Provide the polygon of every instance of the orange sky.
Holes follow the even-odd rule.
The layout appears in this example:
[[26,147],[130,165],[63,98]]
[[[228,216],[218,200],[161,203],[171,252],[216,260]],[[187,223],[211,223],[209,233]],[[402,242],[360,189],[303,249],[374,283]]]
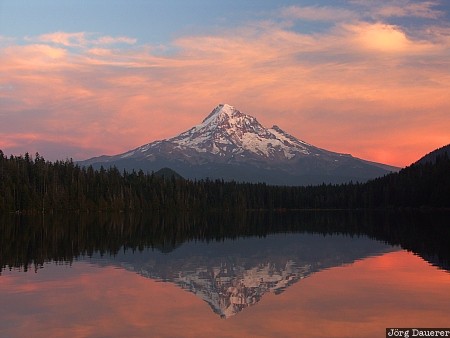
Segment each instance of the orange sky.
[[[104,154],[117,154],[153,141],[174,136],[201,122],[218,103],[227,103],[257,118],[266,128],[276,124],[289,133],[315,146],[397,166],[406,166],[436,148],[450,143],[450,26],[438,22],[439,14],[431,13],[430,23],[414,30],[391,22],[387,18],[426,15],[415,8],[381,8],[377,18],[369,20],[348,9],[325,7],[307,7],[293,6],[282,8],[269,19],[248,21],[200,32],[180,32],[164,44],[156,45],[140,41],[133,37],[103,35],[99,33],[54,31],[44,34],[19,37],[0,36],[0,147],[7,155],[39,152],[49,160],[69,158],[80,160]],[[303,31],[294,26],[306,17],[311,21],[328,21],[329,27],[316,32]]]

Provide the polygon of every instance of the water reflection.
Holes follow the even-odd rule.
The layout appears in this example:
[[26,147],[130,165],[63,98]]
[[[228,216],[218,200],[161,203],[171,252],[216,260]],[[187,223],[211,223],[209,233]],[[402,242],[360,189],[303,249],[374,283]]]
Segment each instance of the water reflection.
[[382,337],[386,327],[449,327],[448,315],[450,311],[449,232],[447,213],[368,213],[328,212],[268,213],[255,212],[246,214],[174,215],[47,215],[43,218],[8,215],[0,219],[0,336],[11,337],[150,337],[274,337]]
[[341,235],[295,234],[270,235],[258,238],[245,238],[216,242],[190,242],[182,245],[172,252],[164,253],[150,249],[137,252],[126,250],[118,253],[113,257],[92,257],[92,261],[103,266],[111,265],[122,267],[145,277],[175,284],[183,289],[193,293],[208,303],[214,312],[224,318],[231,317],[247,307],[258,303],[266,293],[280,294],[291,285],[320,270],[351,263],[357,260],[398,249],[364,237],[353,237]]
[[141,251],[150,248],[163,252],[171,252],[184,243],[195,240],[208,242],[256,236],[263,237],[271,234],[288,233],[341,234],[351,236],[365,236],[393,245],[398,245],[419,255],[433,264],[448,270],[450,266],[450,228],[448,224],[449,212],[405,212],[401,213],[373,212],[335,212],[294,212],[276,213],[254,212],[239,214],[198,214],[188,213],[154,214],[83,214],[32,216],[4,215],[0,217],[0,273],[5,267],[27,269],[33,267],[38,270],[47,261],[70,262],[80,256],[90,256],[96,254],[115,254],[124,249]]

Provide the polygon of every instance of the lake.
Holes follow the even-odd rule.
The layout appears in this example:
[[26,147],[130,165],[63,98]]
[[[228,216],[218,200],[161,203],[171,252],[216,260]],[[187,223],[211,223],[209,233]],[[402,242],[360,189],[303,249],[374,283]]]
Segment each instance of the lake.
[[218,214],[124,215],[53,215],[23,216],[5,215],[1,218],[0,245],[0,337],[384,337],[387,327],[450,327],[450,241],[449,214],[445,212],[310,212]]

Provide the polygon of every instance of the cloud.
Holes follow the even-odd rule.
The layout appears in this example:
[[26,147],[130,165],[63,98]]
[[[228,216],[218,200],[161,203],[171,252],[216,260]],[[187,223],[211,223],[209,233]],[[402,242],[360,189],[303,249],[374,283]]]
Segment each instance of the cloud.
[[397,53],[420,53],[430,51],[435,47],[431,42],[415,41],[411,40],[401,28],[397,26],[381,23],[370,24],[368,23],[361,23],[356,25],[346,25],[343,27],[354,34],[354,42],[363,48],[375,51]]
[[345,21],[354,19],[358,17],[355,12],[347,9],[338,8],[334,7],[320,6],[289,6],[281,9],[280,14],[282,18],[287,19],[301,20],[312,21]]
[[[0,80],[0,84],[5,88],[17,88],[16,80],[26,84],[27,80],[33,81],[37,76],[36,71],[44,72],[45,70],[56,69],[62,67],[70,67],[70,64],[67,63],[70,56],[69,52],[64,48],[56,47],[46,44],[41,44],[19,45],[12,44],[1,49],[0,54],[0,59],[5,68],[0,73],[6,77]],[[15,92],[10,93],[14,94]]]
[[92,42],[94,44],[102,45],[121,44],[129,44],[131,45],[136,43],[138,39],[121,36],[121,37],[102,36]]
[[350,3],[357,6],[350,7],[320,6],[300,6],[296,5],[285,7],[280,10],[279,15],[282,19],[289,20],[320,21],[339,23],[340,22],[348,22],[358,21],[370,18],[378,21],[393,18],[416,18],[434,20],[444,17],[445,13],[437,8],[439,1],[425,1],[397,0],[380,1],[370,0],[351,0]]
[[0,46],[3,45],[8,45],[16,42],[16,38],[0,35]]
[[84,46],[87,42],[86,33],[82,32],[73,33],[59,32],[55,32],[53,33],[45,34],[41,35],[36,38],[27,38],[32,41],[36,40],[43,43],[50,43],[57,44],[65,46]]
[[351,0],[348,2],[352,5],[356,5],[355,10],[357,9],[360,14],[360,18],[364,17],[379,20],[394,18],[415,18],[431,20],[436,20],[445,16],[445,12],[439,9],[440,1],[395,0],[387,0],[383,1],[371,0]]
[[46,43],[59,45],[67,47],[78,47],[99,46],[121,44],[134,45],[137,41],[137,39],[124,36],[112,37],[114,36],[99,36],[98,34],[82,32],[73,32],[71,33],[58,31],[53,33],[43,34],[36,37],[27,37],[26,39],[31,42]]
[[440,4],[436,1],[429,1],[413,2],[411,1],[401,0],[399,1],[394,1],[390,4],[384,4],[384,2],[381,2],[375,12],[379,16],[388,18],[391,17],[412,17],[428,19],[437,19],[443,16],[444,12],[433,8]]
[[[101,36],[89,33],[49,33],[23,43],[10,41],[0,49],[0,101],[0,150],[30,151],[26,137],[20,146],[21,135],[39,135],[40,144],[52,149],[50,158],[62,153],[69,144],[70,151],[65,157],[83,159],[94,155],[119,153],[152,141],[173,136],[200,122],[216,104],[226,102],[256,117],[266,126],[277,124],[299,138],[321,147],[391,164],[407,165],[422,155],[450,140],[448,108],[450,104],[448,93],[450,86],[450,35],[444,24],[425,27],[417,34],[412,35],[403,27],[379,21],[375,22],[354,19],[350,22],[338,22],[326,31],[311,33],[299,32],[284,24],[269,21],[255,22],[209,34],[180,36],[166,45],[164,54],[160,47],[139,44],[135,38]],[[317,17],[323,20],[332,14],[332,8],[321,8]],[[302,17],[295,11],[302,9],[292,7],[291,18]],[[351,14],[342,10],[342,18]],[[45,150],[36,149],[45,156]]]
[[374,24],[376,25],[350,26],[347,27],[356,34],[357,42],[367,48],[382,51],[393,52],[404,51],[409,49],[410,42],[404,33],[395,26],[382,24]]

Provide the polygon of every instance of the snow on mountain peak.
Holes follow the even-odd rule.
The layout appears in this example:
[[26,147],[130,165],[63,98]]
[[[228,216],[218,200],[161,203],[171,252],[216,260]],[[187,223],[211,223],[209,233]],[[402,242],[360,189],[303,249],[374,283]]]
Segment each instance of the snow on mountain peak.
[[231,105],[225,104],[219,104],[203,121],[202,123],[179,135],[168,140],[176,144],[179,149],[190,148],[202,153],[210,153],[227,158],[238,154],[249,153],[265,158],[291,159],[297,154],[301,153],[305,155],[309,154],[307,144],[298,140],[276,127],[269,129],[264,128],[254,117],[241,112]]
[[246,114],[243,114],[233,106],[226,104],[219,104],[203,121],[201,125],[205,125],[216,122],[232,121],[232,120],[243,116]]
[[230,116],[238,110],[233,106],[226,103],[220,103],[212,112],[213,114],[222,113],[226,114]]

